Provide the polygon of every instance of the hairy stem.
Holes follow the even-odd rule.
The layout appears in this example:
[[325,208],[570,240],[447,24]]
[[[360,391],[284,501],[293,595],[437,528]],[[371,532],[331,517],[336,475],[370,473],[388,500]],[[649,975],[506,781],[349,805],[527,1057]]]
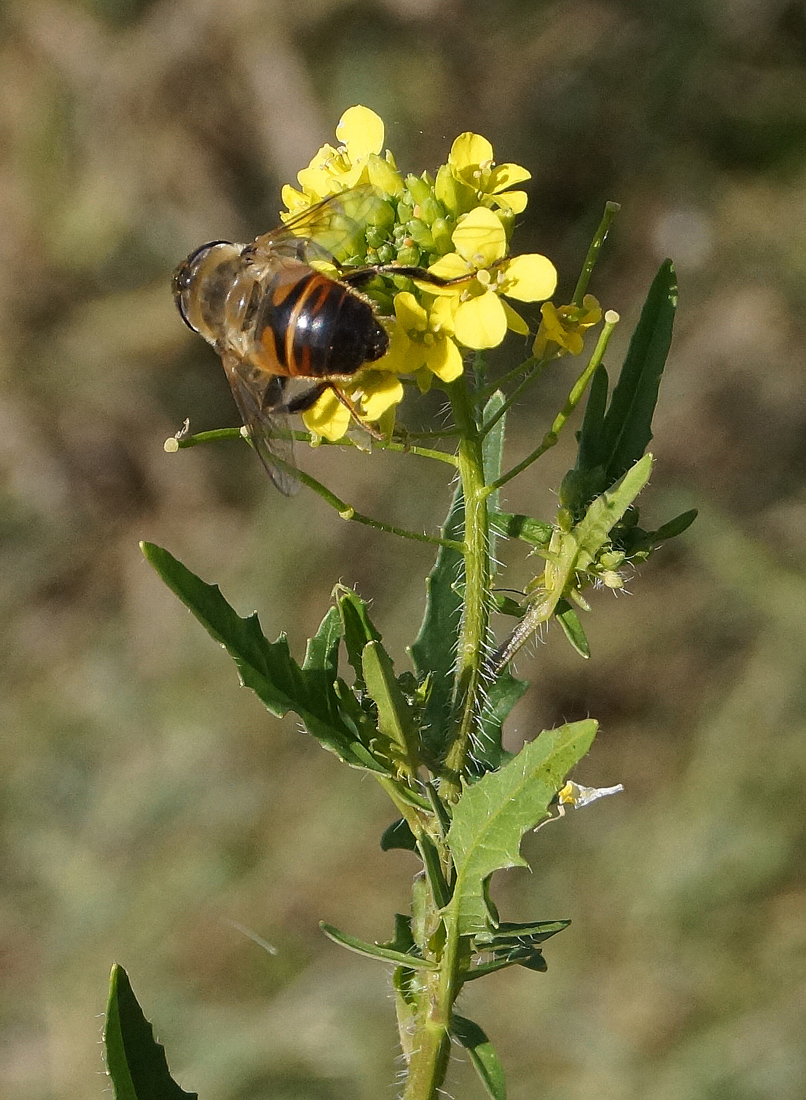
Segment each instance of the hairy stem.
[[481,708],[482,668],[487,646],[490,606],[489,517],[483,464],[482,437],[475,416],[469,392],[463,379],[451,385],[450,393],[456,423],[461,432],[458,457],[465,508],[464,571],[465,575],[464,606],[458,645],[454,705],[457,723],[444,763],[444,772],[440,793],[447,802],[455,801],[461,793],[461,781]]

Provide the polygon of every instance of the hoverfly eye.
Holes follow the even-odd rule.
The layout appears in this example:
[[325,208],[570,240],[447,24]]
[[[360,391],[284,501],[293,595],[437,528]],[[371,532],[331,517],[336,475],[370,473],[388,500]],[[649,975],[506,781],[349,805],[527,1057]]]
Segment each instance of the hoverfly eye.
[[197,328],[193,325],[188,316],[186,306],[186,296],[192,287],[200,265],[211,250],[221,245],[228,245],[232,242],[217,240],[205,244],[199,247],[182,262],[174,274],[172,282],[172,289],[178,310],[183,321],[193,332],[198,332]]

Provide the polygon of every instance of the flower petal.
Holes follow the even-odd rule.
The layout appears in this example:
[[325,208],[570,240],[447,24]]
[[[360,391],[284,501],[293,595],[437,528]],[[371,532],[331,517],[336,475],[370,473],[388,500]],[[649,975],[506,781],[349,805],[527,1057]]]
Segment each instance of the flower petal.
[[[449,280],[457,278],[470,277],[473,273],[464,259],[455,252],[443,256],[428,268],[429,273],[436,275],[443,279]],[[461,291],[457,288],[442,288],[426,282],[415,279],[414,281],[418,288],[434,295],[445,294],[457,294]]]
[[529,336],[529,327],[525,320],[504,300],[500,300],[502,305],[507,319],[507,327],[518,334],[524,336]]
[[426,351],[426,366],[443,382],[451,382],[460,377],[463,371],[463,361],[461,352],[452,339],[445,338],[438,341]]
[[336,441],[342,438],[349,428],[351,417],[349,410],[341,403],[332,389],[328,389],[319,398],[311,408],[303,412],[302,419],[309,431],[331,441]]
[[456,338],[467,347],[481,349],[496,346],[502,342],[507,330],[506,316],[502,304],[494,292],[488,291],[458,304],[455,320],[455,330]]
[[549,298],[556,288],[557,274],[555,267],[548,258],[539,254],[524,254],[512,258],[507,265],[502,277],[500,287],[502,293],[522,301],[536,301]]
[[360,411],[369,421],[377,421],[392,406],[401,402],[404,395],[403,385],[395,375],[389,373],[369,370],[362,375],[361,384],[364,391],[360,401]]
[[494,194],[509,189],[515,185],[531,178],[531,173],[523,167],[513,163],[505,163],[495,167],[490,176],[488,193]]
[[346,146],[351,160],[364,159],[371,153],[380,153],[384,139],[384,124],[381,118],[371,110],[360,105],[349,108],[342,116],[336,128],[336,138]]
[[492,161],[493,155],[493,148],[490,142],[480,135],[470,132],[465,132],[457,137],[453,143],[449,154],[448,161],[457,172],[462,172],[462,170],[486,164]]
[[486,207],[478,207],[460,218],[452,237],[454,244],[459,255],[476,268],[487,268],[506,255],[506,235],[499,217]]
[[407,331],[425,332],[428,327],[428,317],[425,310],[411,292],[406,291],[396,294],[394,302],[395,314],[398,324]]
[[515,215],[522,213],[525,209],[528,202],[528,196],[525,191],[517,190],[494,194],[492,197],[499,206],[508,210]]

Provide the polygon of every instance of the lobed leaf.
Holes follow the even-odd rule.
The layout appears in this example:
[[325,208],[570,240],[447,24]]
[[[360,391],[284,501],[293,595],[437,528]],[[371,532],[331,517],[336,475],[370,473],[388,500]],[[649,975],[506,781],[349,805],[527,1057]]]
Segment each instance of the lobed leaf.
[[543,732],[498,771],[488,773],[476,783],[465,788],[454,809],[452,825],[447,838],[456,870],[454,893],[450,906],[458,923],[460,934],[476,934],[490,925],[485,895],[485,882],[495,870],[526,865],[519,851],[523,834],[546,817],[550,802],[561,788],[569,771],[588,751],[596,733],[597,722],[588,719]]
[[291,710],[300,717],[308,731],[324,746],[352,766],[386,774],[387,769],[372,757],[367,746],[361,742],[360,727],[355,720],[348,721],[349,713],[330,675],[322,668],[317,668],[315,659],[307,668],[301,668],[290,656],[286,637],[282,635],[272,644],[263,635],[256,613],[244,619],[229,605],[216,585],[207,584],[165,550],[153,544],[144,542],[140,544],[144,555],[166,584],[192,612],[212,637],[224,647],[236,663],[242,683],[253,690],[272,714],[281,718]]

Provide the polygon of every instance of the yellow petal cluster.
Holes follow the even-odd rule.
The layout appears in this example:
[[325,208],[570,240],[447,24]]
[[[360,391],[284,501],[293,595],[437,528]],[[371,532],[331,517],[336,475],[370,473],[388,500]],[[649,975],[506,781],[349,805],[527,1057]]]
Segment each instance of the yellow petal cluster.
[[[370,184],[395,213],[394,224],[369,227],[363,264],[399,264],[423,268],[449,285],[402,277],[380,280],[366,289],[384,316],[392,314],[389,350],[385,357],[339,386],[363,418],[391,429],[404,390],[398,375],[413,376],[421,390],[454,381],[462,374],[464,349],[486,349],[500,344],[509,330],[528,336],[529,324],[504,298],[527,302],[545,301],[554,292],[557,275],[549,259],[538,254],[508,255],[513,218],[524,209],[528,197],[516,187],[531,175],[516,163],[495,164],[492,145],[483,136],[467,132],[455,139],[446,161],[434,176],[402,177],[389,150],[382,154],[385,135],[383,120],[367,107],[355,106],[346,111],[335,128],[338,145],[324,144],[298,176],[298,187],[283,187],[288,217],[335,194]],[[350,412],[332,391],[326,391],[302,419],[315,437],[338,441],[350,427]]]
[[533,355],[537,358],[556,358],[567,353],[578,355],[583,350],[584,336],[587,329],[599,323],[602,318],[602,310],[598,301],[593,295],[585,294],[581,305],[570,304],[557,307],[546,301],[541,308],[542,319],[533,346]]

